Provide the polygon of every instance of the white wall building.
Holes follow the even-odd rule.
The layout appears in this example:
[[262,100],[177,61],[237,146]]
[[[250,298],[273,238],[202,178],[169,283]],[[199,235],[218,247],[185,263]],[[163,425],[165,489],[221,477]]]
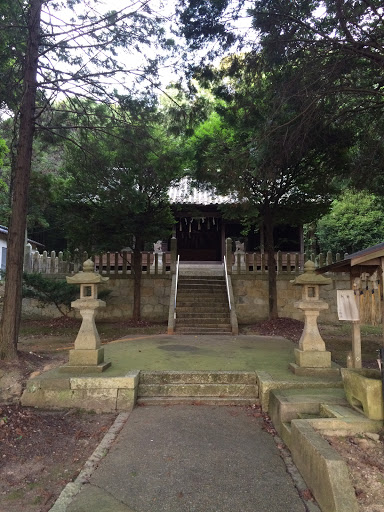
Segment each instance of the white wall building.
[[[8,228],[0,225],[0,279],[2,273],[5,272],[7,257],[7,244],[8,232]],[[39,243],[29,239],[26,241],[31,244],[34,251],[39,247],[41,250],[44,246]]]

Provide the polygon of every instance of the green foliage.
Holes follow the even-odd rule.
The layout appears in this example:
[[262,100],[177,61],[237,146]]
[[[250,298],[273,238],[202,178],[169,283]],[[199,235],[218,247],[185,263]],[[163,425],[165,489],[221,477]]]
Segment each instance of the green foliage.
[[210,57],[214,56],[219,52],[218,47],[222,50],[227,50],[234,44],[237,39],[235,32],[233,23],[241,16],[240,8],[243,1],[219,0],[179,0],[178,5],[177,12],[179,20],[179,29],[183,37],[188,41],[190,49],[194,50],[207,47],[207,43],[212,43],[218,41],[220,44],[210,49],[209,53]]
[[6,108],[15,109],[23,89],[15,84],[19,84],[21,77],[23,60],[25,53],[27,36],[25,24],[23,2],[15,2],[11,0],[0,0],[0,10],[1,14],[0,23],[0,108]]
[[378,0],[372,0],[368,2],[357,2],[325,0],[306,0],[298,2],[282,2],[278,0],[256,0],[253,7],[249,12],[253,18],[254,27],[260,32],[262,46],[273,56],[277,59],[296,58],[306,52],[310,51],[312,55],[327,51],[339,55],[347,67],[352,60],[356,61],[362,59],[381,69],[384,61],[384,30],[382,22],[382,2]]
[[[224,2],[203,2],[204,7],[216,16],[204,18],[204,10],[200,8],[200,2],[193,0],[179,0],[183,32],[192,47],[204,47],[205,41],[213,38],[220,43],[235,39],[236,32],[229,22],[226,26],[227,35],[221,29],[227,20],[233,21],[245,7],[253,28],[243,35],[243,43],[253,60],[249,59],[249,64],[257,72],[260,68],[260,58],[263,64],[262,72],[280,69],[282,83],[286,71],[295,68],[298,74],[307,79],[309,95],[316,85],[316,95],[312,100],[318,104],[328,105],[328,118],[351,134],[349,139],[353,165],[350,169],[350,178],[340,185],[370,190],[379,195],[384,191],[383,179],[384,145],[383,139],[384,83],[381,74],[384,64],[384,31],[382,5],[382,0],[362,2],[324,0],[283,1],[279,0],[256,0],[250,3],[243,0],[228,0]],[[299,93],[304,98],[308,91],[304,87]],[[237,66],[243,65],[238,58]],[[314,118],[313,129],[317,130]]]
[[332,204],[331,211],[318,221],[316,234],[318,239],[319,246],[322,251],[328,251],[344,253],[352,253],[366,248],[384,241],[384,205],[376,196],[362,191],[358,192],[350,190],[346,190],[339,199],[335,200]]
[[[137,247],[142,250],[146,242],[152,242],[169,236],[174,222],[167,196],[167,191],[171,181],[179,176],[183,157],[178,139],[168,136],[161,123],[161,119],[151,103],[133,104],[130,98],[129,112],[135,111],[135,122],[125,122],[114,127],[108,126],[103,133],[86,129],[77,131],[78,146],[68,145],[65,157],[65,178],[61,206],[65,222],[64,229],[71,245],[88,251],[119,250],[126,246]],[[120,113],[123,118],[127,99],[123,98]]]
[[49,279],[38,273],[23,273],[23,297],[37,299],[43,307],[53,304],[55,305],[62,315],[66,316],[66,310],[62,307],[71,308],[71,302],[75,300],[78,296],[78,290],[74,286],[69,284],[64,280]]
[[1,137],[0,139],[0,166],[4,165],[3,164],[3,160],[4,156],[8,153],[8,148],[6,142]]
[[213,90],[217,96],[216,113],[198,127],[190,141],[195,159],[194,166],[196,177],[202,182],[209,181],[224,193],[235,192],[251,216],[264,216],[268,209],[274,221],[297,224],[317,217],[329,204],[337,182],[346,169],[348,149],[352,141],[351,134],[327,119],[327,114],[333,109],[333,105],[316,102],[317,88],[310,85],[311,78],[297,73],[295,67],[277,68],[270,72],[265,71],[262,57],[256,58],[250,54],[224,60],[213,84]]

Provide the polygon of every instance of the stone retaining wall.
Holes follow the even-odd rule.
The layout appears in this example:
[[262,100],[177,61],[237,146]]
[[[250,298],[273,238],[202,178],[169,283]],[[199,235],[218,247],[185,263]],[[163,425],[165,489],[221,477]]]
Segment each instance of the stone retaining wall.
[[[268,275],[233,275],[231,276],[237,316],[239,324],[248,324],[268,318]],[[301,298],[301,287],[292,285],[290,281],[294,279],[295,275],[282,275],[277,278],[278,311],[280,317],[285,317],[303,320],[304,316],[302,312],[294,307],[294,303]],[[320,287],[320,297],[329,304],[329,309],[325,311],[321,312],[319,319],[323,322],[338,322],[337,314],[336,293],[337,289],[350,289],[350,279],[348,275],[338,275],[336,274],[331,285],[324,286]]]
[[[268,318],[268,275],[232,275],[231,277],[237,315],[239,324],[249,324]],[[142,275],[142,294],[141,299],[143,320],[155,322],[166,322],[168,318],[171,288],[171,275],[157,276]],[[112,278],[100,287],[100,290],[105,289],[111,290],[111,294],[106,299],[107,307],[99,310],[96,318],[114,320],[119,319],[126,320],[132,318],[133,302],[133,278],[129,276],[120,277]],[[302,320],[303,316],[302,312],[294,307],[294,302],[301,298],[301,286],[294,286],[289,282],[295,278],[294,274],[278,276],[278,309],[280,317],[287,317]],[[320,295],[329,305],[329,309],[320,313],[320,322],[337,322],[336,289],[350,289],[349,275],[335,275],[332,285],[321,287]],[[52,317],[61,315],[54,307],[39,308],[36,301],[29,299],[23,299],[23,313],[27,316],[37,316]]]
[[[169,306],[169,299],[171,287],[171,275],[159,276],[154,276],[142,275],[141,303],[142,319],[153,322],[166,322],[168,318]],[[125,276],[121,278],[110,278],[108,282],[99,286],[99,291],[106,289],[111,291],[110,295],[105,299],[107,305],[106,308],[100,308],[97,312],[97,319],[114,320],[127,320],[132,318],[133,306],[133,288],[134,284],[133,277],[129,276]],[[36,300],[32,299],[23,299],[23,317],[36,317],[51,318],[60,316],[59,311],[53,306],[47,306],[42,308]],[[56,275],[49,278],[56,278],[65,279],[64,275]],[[80,315],[73,311],[69,315]]]
[[[149,276],[143,275],[142,279],[141,298],[141,313],[144,320],[155,322],[166,322],[168,318],[171,283],[171,276]],[[101,310],[98,314],[98,318],[103,319],[128,319],[132,317],[133,305],[133,290],[134,282],[132,278],[109,278],[111,279],[99,289],[106,289],[111,290],[111,294],[106,298],[107,307]]]

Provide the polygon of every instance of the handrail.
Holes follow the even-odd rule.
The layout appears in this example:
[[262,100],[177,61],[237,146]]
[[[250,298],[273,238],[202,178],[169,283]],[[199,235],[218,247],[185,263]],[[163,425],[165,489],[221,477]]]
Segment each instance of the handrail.
[[227,293],[229,306],[229,310],[231,311],[231,301],[229,288],[229,284],[227,268],[226,256],[224,254],[224,269],[226,284]]
[[180,256],[179,254],[177,258],[176,271],[175,290],[174,309],[174,318],[176,318],[176,304],[177,298],[178,282],[179,270]]

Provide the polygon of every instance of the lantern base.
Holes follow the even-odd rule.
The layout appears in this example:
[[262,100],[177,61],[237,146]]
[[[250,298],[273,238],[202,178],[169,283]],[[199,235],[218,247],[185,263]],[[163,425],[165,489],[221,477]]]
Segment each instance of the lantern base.
[[[95,367],[103,367],[103,369],[96,371],[104,371],[110,364],[104,362],[104,348],[99,348],[97,349],[74,349],[69,351],[69,360],[68,367],[88,367],[90,368]],[[104,367],[106,363],[108,366]]]
[[294,350],[295,356],[295,360],[296,364],[300,367],[313,368],[330,368],[332,364],[331,361],[331,352],[327,351],[304,350],[296,349]]
[[96,373],[101,373],[111,366],[111,362],[106,362],[96,365],[88,365],[90,366],[82,365],[72,365],[68,364],[63,366],[59,368],[59,371],[63,373],[79,374]]
[[326,368],[316,367],[318,368],[310,367],[301,367],[294,363],[290,363],[289,368],[291,372],[298,376],[309,377],[316,377],[323,378],[327,377],[336,378],[340,378],[340,369],[336,364],[330,368]]

